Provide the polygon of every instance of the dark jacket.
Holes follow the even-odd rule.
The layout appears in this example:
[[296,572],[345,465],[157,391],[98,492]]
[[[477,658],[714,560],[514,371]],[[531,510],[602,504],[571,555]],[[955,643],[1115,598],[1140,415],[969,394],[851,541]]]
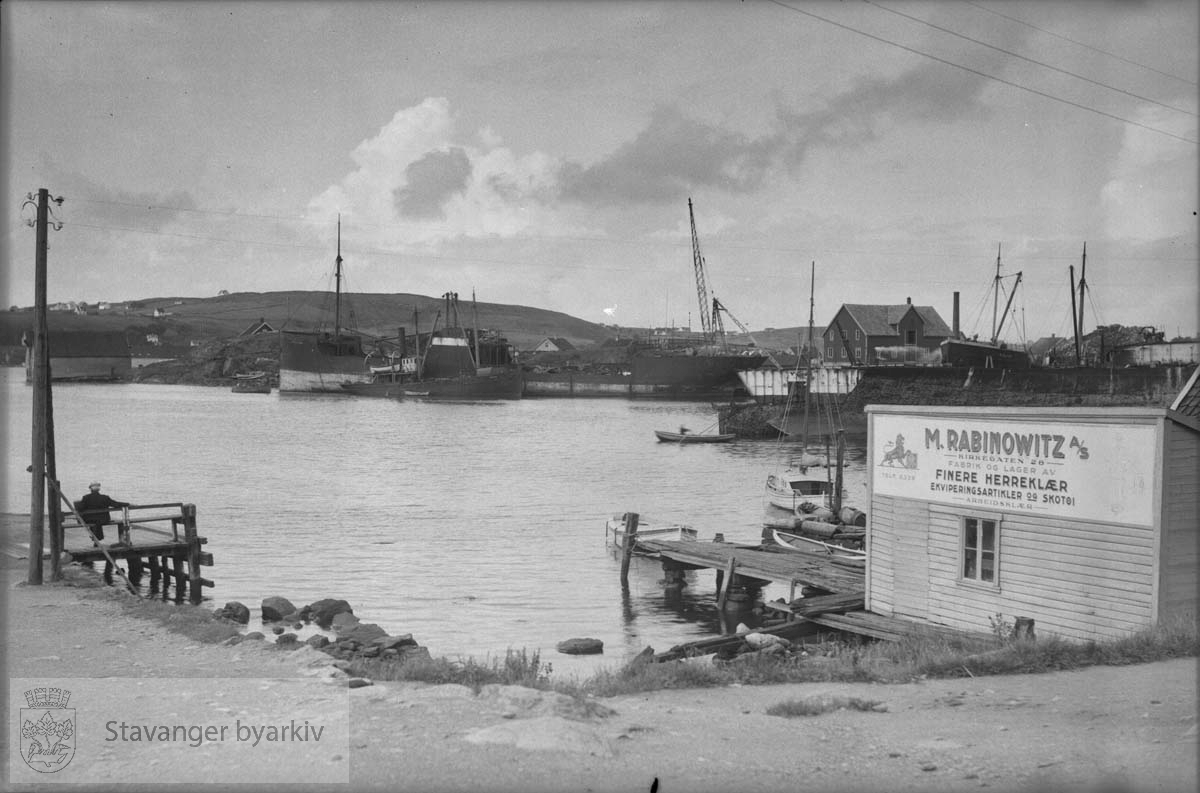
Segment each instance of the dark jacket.
[[107,495],[97,492],[88,492],[76,505],[83,518],[98,534],[98,538],[102,538],[103,534],[100,528],[103,524],[110,522],[109,508],[121,508],[129,506],[129,502],[123,502],[113,499]]

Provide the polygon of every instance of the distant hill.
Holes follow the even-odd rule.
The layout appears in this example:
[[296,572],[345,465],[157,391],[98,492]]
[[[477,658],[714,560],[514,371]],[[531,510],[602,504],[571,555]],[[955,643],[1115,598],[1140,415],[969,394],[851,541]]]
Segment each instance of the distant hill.
[[[332,329],[335,303],[332,292],[295,291],[260,293],[233,293],[210,298],[166,297],[112,303],[103,311],[92,310],[86,315],[54,311],[48,313],[50,330],[125,330],[138,355],[146,335],[157,335],[160,346],[178,347],[234,337],[260,320],[279,330],[309,330],[320,327]],[[577,346],[592,346],[613,335],[612,329],[559,312],[530,307],[478,302],[475,307],[459,298],[459,319],[462,325],[472,326],[477,312],[479,328],[497,331],[520,349],[531,349],[547,337],[564,337]],[[395,336],[401,326],[410,334],[414,329],[414,314],[422,332],[428,332],[443,307],[442,299],[412,294],[354,294],[342,299],[342,326],[375,336]],[[19,345],[21,333],[32,327],[34,319],[31,308],[0,313],[0,345]],[[442,316],[438,326],[446,325]]]

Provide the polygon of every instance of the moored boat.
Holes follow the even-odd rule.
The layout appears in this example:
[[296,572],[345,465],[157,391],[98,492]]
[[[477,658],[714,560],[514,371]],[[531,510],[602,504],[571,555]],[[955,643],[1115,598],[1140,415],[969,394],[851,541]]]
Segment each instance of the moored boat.
[[699,443],[718,443],[729,442],[737,438],[736,433],[719,433],[715,434],[693,433],[682,427],[680,432],[674,432],[659,430],[654,430],[655,434],[660,442],[666,442],[686,444]]
[[[698,539],[698,532],[688,524],[660,524],[639,520],[635,535],[636,539],[649,539],[675,541],[694,541]],[[626,530],[627,513],[613,515],[606,523],[606,540],[618,548],[624,548],[628,536]]]
[[340,252],[340,221],[339,217],[335,274],[336,283],[334,325],[332,331],[280,331],[279,392],[291,392],[342,393],[344,383],[351,382],[367,383],[371,380],[370,366],[386,363],[366,350],[363,336],[341,328],[341,298],[342,258]]
[[231,390],[235,393],[271,393],[272,389],[271,381],[266,372],[257,371],[249,373],[239,374],[234,375],[234,383]]
[[343,392],[359,396],[445,400],[467,400],[521,399],[524,387],[522,372],[506,339],[491,333],[481,333],[477,328],[465,328],[458,325],[458,295],[446,292],[443,296],[447,321],[455,324],[431,331],[422,351],[420,333],[415,340],[416,349],[408,351],[403,336],[396,354],[386,365],[369,367],[367,381],[349,380],[342,384]]
[[772,534],[777,545],[782,548],[795,551],[810,553],[823,553],[836,559],[852,563],[865,564],[867,556],[866,552],[860,548],[850,547],[833,542],[829,542],[794,534],[785,533],[775,530]]

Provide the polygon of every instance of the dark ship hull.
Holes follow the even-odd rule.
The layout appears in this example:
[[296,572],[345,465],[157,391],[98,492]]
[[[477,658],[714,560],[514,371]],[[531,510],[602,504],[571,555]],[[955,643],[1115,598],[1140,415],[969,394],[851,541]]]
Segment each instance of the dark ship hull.
[[616,372],[595,372],[583,371],[544,373],[525,373],[525,397],[598,397],[602,396],[696,400],[725,399],[746,393],[737,372],[761,367],[764,357],[728,354],[699,354],[638,353]]
[[344,383],[366,383],[371,380],[370,361],[363,351],[362,340],[359,336],[342,334],[336,337],[329,333],[281,331],[279,382],[279,392],[342,393]]

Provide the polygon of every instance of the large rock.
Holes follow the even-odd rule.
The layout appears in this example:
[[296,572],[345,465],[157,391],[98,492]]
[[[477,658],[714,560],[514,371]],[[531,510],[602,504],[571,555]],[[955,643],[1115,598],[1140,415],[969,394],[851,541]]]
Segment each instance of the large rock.
[[285,598],[277,596],[272,596],[262,600],[261,605],[262,621],[267,622],[279,621],[286,617],[295,614],[297,609],[290,601]]
[[339,641],[350,640],[365,645],[374,643],[378,639],[387,636],[386,631],[376,624],[372,623],[358,623],[347,631],[343,632],[339,632]]
[[329,629],[335,615],[342,613],[353,613],[350,605],[347,601],[338,599],[322,599],[310,605],[307,609],[312,618],[322,629]]
[[603,641],[593,638],[573,638],[558,643],[557,648],[558,652],[565,654],[598,654],[603,652]]
[[242,624],[248,624],[250,616],[250,611],[248,607],[241,603],[236,601],[226,602],[224,607],[214,612],[217,617],[230,620]]
[[351,613],[347,612],[343,612],[335,615],[328,626],[323,627],[331,628],[339,635],[344,634],[354,629],[360,622],[359,618]]

